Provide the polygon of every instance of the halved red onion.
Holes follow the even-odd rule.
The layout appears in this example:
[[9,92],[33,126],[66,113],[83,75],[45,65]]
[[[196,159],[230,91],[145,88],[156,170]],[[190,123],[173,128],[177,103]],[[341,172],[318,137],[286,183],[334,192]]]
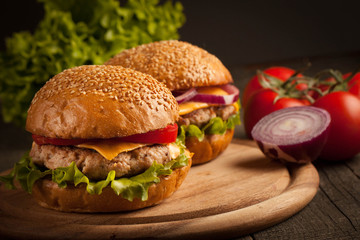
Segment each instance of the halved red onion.
[[185,91],[173,91],[172,93],[175,97],[175,98],[179,104],[180,103],[188,101],[194,97],[196,94],[197,96],[197,92],[194,87],[190,89]]
[[326,110],[311,106],[302,106],[296,107],[285,108],[271,113],[262,118],[254,127],[251,133],[253,138],[257,143],[262,152],[271,159],[289,162],[304,163],[314,161],[319,155],[327,139],[331,120],[330,115]]

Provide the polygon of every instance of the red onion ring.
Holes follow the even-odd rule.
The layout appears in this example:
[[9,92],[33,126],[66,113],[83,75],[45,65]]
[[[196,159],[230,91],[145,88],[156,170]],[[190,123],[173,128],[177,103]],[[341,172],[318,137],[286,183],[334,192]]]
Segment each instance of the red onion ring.
[[305,163],[313,161],[319,156],[328,136],[331,120],[330,115],[326,110],[311,106],[301,106],[299,107],[295,107],[285,108],[271,113],[262,118],[254,127],[251,133],[253,138],[255,139],[259,147],[264,154],[271,159],[287,162]]
[[237,101],[239,97],[239,91],[235,86],[230,84],[225,84],[227,85],[217,86],[227,92],[230,95],[221,95],[203,94],[199,93],[193,88],[185,92],[175,91],[173,91],[173,94],[178,102],[179,103],[180,103],[188,101],[203,102],[213,104],[225,104],[223,105],[231,104]]
[[186,91],[173,91],[172,94],[174,95],[177,102],[180,103],[188,101],[194,97],[197,93],[198,92],[194,89],[196,88],[192,88]]
[[228,95],[221,95],[201,94],[199,93],[190,100],[198,102],[203,102],[215,104],[223,104],[228,105],[226,104],[231,104],[237,101],[239,97],[239,91],[234,85],[226,84],[228,85],[223,85],[218,87],[230,94]]

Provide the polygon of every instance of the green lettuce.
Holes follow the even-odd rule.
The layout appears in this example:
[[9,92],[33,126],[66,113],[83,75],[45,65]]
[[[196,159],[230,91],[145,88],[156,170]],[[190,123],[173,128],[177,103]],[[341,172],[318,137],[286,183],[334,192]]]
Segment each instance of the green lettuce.
[[185,141],[186,137],[197,137],[199,141],[203,141],[205,134],[216,134],[223,135],[229,129],[234,129],[236,125],[240,125],[240,115],[238,111],[236,114],[231,115],[228,119],[224,121],[219,117],[212,118],[208,123],[201,128],[195,125],[191,124],[186,126],[182,125],[179,130],[179,139],[182,139],[182,141]]
[[0,181],[5,183],[5,186],[10,189],[15,189],[15,187],[13,181],[16,178],[24,190],[31,193],[32,187],[36,180],[51,174],[51,170],[42,170],[30,161],[29,158],[28,154],[26,154],[14,165],[13,169],[9,175],[4,176],[0,176]]
[[16,163],[10,174],[6,176],[0,176],[0,181],[4,182],[6,187],[10,189],[14,189],[14,179],[16,179],[24,190],[30,193],[32,192],[33,184],[39,179],[47,176],[51,177],[53,182],[57,183],[60,188],[65,188],[69,182],[77,186],[77,185],[83,183],[87,185],[86,190],[91,194],[101,194],[103,189],[109,185],[111,186],[115,193],[132,202],[134,198],[138,198],[144,201],[148,199],[148,188],[154,183],[158,183],[161,175],[170,175],[174,169],[186,166],[188,165],[188,158],[184,152],[184,148],[181,147],[181,154],[175,159],[165,164],[159,164],[154,161],[152,165],[145,172],[129,178],[115,178],[115,171],[113,170],[109,172],[105,180],[96,181],[92,181],[77,168],[77,167],[74,161],[67,167],[59,167],[54,170],[44,169],[34,165],[27,153],[20,161]]
[[5,122],[11,122],[24,127],[28,107],[34,95],[43,85],[49,79],[56,74],[67,68],[81,65],[96,64],[102,64],[114,55],[125,49],[149,42],[163,40],[179,38],[178,29],[185,23],[185,17],[183,13],[183,8],[180,2],[152,0],[129,0],[125,1],[111,0],[38,0],[44,4],[44,16],[33,33],[27,31],[14,33],[11,37],[6,39],[6,51],[0,53],[0,99],[2,107],[2,115]]

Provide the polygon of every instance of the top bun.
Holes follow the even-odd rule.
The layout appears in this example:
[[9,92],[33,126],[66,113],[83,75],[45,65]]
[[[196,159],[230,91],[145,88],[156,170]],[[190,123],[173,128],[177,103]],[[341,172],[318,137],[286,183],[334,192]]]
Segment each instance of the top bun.
[[194,87],[221,85],[233,82],[231,74],[218,58],[203,49],[185,42],[174,40],[168,40],[144,44],[134,48],[122,51],[104,64],[109,65],[119,65],[125,67],[134,69],[151,75],[159,81],[164,83],[170,90],[175,90],[188,89]]
[[71,68],[56,75],[45,84],[36,94],[29,109],[26,124],[26,130],[34,134],[48,137],[69,139],[76,138],[105,138],[120,137],[143,133],[162,128],[177,121],[178,117],[178,106],[175,99],[167,88],[149,75],[118,66],[103,66],[88,65]]

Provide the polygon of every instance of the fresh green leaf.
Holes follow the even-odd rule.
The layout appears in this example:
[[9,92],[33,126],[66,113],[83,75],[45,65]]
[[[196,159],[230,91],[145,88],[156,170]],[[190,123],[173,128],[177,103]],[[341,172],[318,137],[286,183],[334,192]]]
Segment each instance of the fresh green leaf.
[[216,118],[212,118],[203,128],[203,132],[205,132],[209,134],[217,134],[224,135],[227,130],[227,126],[226,121],[224,121],[219,117],[214,117]]
[[6,183],[5,184],[5,188],[6,187],[9,189],[15,189],[15,187],[13,182],[14,178],[14,173],[15,173],[13,169],[12,172],[9,174],[4,176],[0,176],[0,182]]
[[236,125],[240,125],[241,123],[240,119],[240,115],[238,114],[233,114],[235,115],[231,115],[226,122],[227,129],[234,129]]
[[218,134],[222,135],[225,134],[228,129],[234,129],[236,125],[240,125],[240,115],[238,111],[237,113],[232,115],[225,121],[224,121],[219,117],[212,118],[207,124],[200,129],[198,126],[191,124],[187,126],[183,125],[179,128],[178,138],[185,142],[185,138],[193,136],[193,137],[197,137],[200,142],[203,141],[205,134]]
[[201,142],[204,138],[204,129],[201,129],[195,125],[191,124],[191,125],[185,127],[184,125],[184,127],[185,133],[186,131],[186,136],[192,136],[197,137]]

